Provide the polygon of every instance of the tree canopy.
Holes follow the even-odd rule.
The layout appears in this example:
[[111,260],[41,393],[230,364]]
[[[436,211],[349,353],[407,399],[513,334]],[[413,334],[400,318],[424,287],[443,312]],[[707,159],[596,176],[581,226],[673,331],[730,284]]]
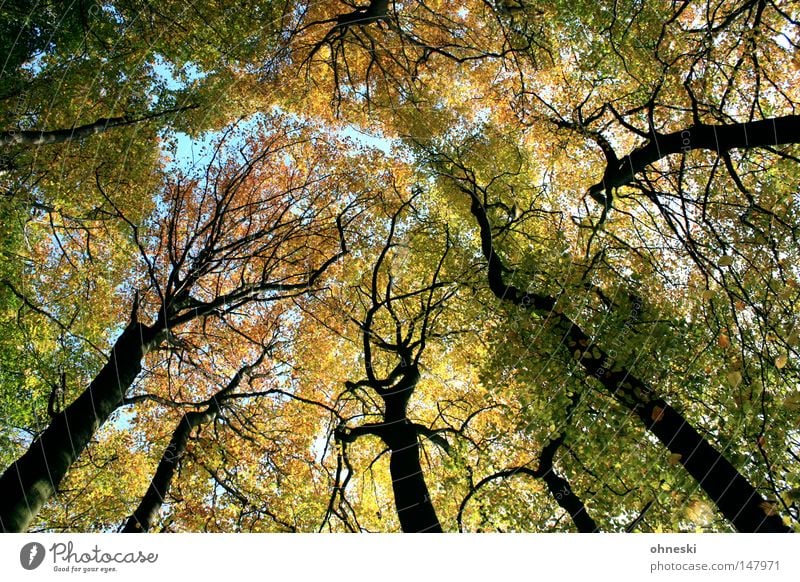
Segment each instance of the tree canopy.
[[561,532],[788,532],[800,529],[800,89],[800,4],[786,0],[705,0],[630,2],[376,0],[143,2],[91,0],[60,4],[21,2],[0,7],[3,65],[0,74],[0,531]]

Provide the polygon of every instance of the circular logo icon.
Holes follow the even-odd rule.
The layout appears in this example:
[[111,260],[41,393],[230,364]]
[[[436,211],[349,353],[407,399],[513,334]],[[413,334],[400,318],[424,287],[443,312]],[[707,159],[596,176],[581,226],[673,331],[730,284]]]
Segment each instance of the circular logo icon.
[[45,549],[42,544],[35,542],[30,542],[23,546],[20,552],[20,562],[23,568],[27,570],[32,570],[41,565],[45,557]]

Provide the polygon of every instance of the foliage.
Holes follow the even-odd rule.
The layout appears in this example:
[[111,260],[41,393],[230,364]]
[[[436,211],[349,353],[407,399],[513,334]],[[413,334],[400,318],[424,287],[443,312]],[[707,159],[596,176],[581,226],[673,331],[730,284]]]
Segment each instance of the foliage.
[[[101,371],[132,310],[144,326],[165,326],[163,341],[144,356],[144,368],[31,527],[41,531],[117,531],[137,506],[186,413],[213,409],[212,418],[192,429],[154,527],[166,531],[397,531],[400,527],[391,475],[392,438],[375,426],[390,417],[381,381],[406,374],[400,339],[408,336],[417,372],[402,419],[414,426],[424,483],[444,531],[575,531],[578,521],[543,476],[558,475],[602,531],[733,531],[718,502],[653,432],[667,403],[759,493],[763,514],[800,528],[800,312],[800,197],[798,189],[800,7],[789,1],[588,2],[444,1],[147,2],[122,0],[51,5],[28,1],[0,8],[0,37],[6,58],[0,79],[0,121],[4,134],[69,130],[105,119],[121,119],[87,136],[42,145],[0,144],[0,462],[9,467]],[[633,399],[602,381],[620,373],[649,388]],[[265,355],[230,396],[216,396],[262,349]],[[204,148],[193,167],[186,161],[186,143]],[[585,363],[607,354],[606,377]]]

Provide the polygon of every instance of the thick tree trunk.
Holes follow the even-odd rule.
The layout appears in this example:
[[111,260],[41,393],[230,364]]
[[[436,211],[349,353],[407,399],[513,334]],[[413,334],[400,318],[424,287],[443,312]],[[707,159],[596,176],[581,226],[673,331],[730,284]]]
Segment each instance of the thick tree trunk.
[[25,531],[40,509],[53,495],[72,464],[86,447],[97,430],[122,403],[125,393],[141,370],[141,361],[145,354],[155,346],[158,334],[151,328],[135,322],[126,328],[117,340],[106,364],[84,392],[64,410],[53,418],[50,424],[19,459],[6,469],[0,478],[0,532],[20,532]]
[[800,142],[800,115],[788,115],[788,116],[742,123],[718,125],[697,124],[680,131],[656,135],[654,139],[619,160],[616,166],[607,170],[603,182],[593,185],[589,191],[594,194],[601,193],[608,188],[616,188],[631,182],[637,174],[656,161],[669,155],[699,149],[711,150],[721,153],[733,149],[775,146]]
[[420,463],[420,447],[417,433],[406,419],[405,425],[393,425],[390,430],[394,433],[388,440],[391,451],[390,470],[395,503],[402,530],[407,533],[441,533],[442,529],[431,501]]
[[495,296],[544,317],[588,374],[595,377],[608,393],[636,414],[650,431],[673,453],[680,456],[679,462],[691,474],[724,516],[741,532],[789,532],[773,505],[761,496],[724,456],[699,434],[683,416],[659,397],[643,382],[623,367],[616,365],[606,352],[592,342],[590,337],[566,316],[556,310],[556,302],[552,297],[526,292],[504,282],[502,261],[494,250],[491,227],[485,210],[474,192],[464,189],[472,198],[471,210],[477,221],[480,229],[482,251],[488,262],[489,285]]
[[212,406],[201,412],[193,411],[184,414],[174,432],[157,467],[156,471],[146,492],[137,508],[127,520],[121,533],[147,533],[157,521],[160,510],[168,492],[173,478],[179,464],[186,451],[187,446],[191,431],[201,425],[209,422],[214,419],[218,410],[216,406]]
[[385,404],[384,423],[381,436],[391,450],[390,471],[395,503],[402,529],[406,533],[441,533],[442,529],[430,498],[420,462],[420,446],[417,431],[407,417],[407,404],[419,378],[419,373],[415,366],[410,366],[397,386],[381,394]]
[[791,532],[775,510],[777,506],[764,499],[755,489],[727,460],[724,456],[702,437],[682,415],[662,400],[655,400],[636,410],[643,423],[673,454],[680,455],[680,463],[698,482],[702,488],[714,502],[722,514],[741,532]]

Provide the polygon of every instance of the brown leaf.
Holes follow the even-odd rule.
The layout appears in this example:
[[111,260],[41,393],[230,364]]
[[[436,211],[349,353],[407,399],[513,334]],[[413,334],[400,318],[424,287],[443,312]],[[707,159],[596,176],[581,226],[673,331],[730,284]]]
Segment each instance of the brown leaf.
[[661,421],[664,417],[664,409],[658,406],[654,406],[651,412],[651,419],[655,422]]
[[759,508],[768,516],[774,516],[778,514],[775,507],[775,503],[770,501],[764,501],[759,504]]

